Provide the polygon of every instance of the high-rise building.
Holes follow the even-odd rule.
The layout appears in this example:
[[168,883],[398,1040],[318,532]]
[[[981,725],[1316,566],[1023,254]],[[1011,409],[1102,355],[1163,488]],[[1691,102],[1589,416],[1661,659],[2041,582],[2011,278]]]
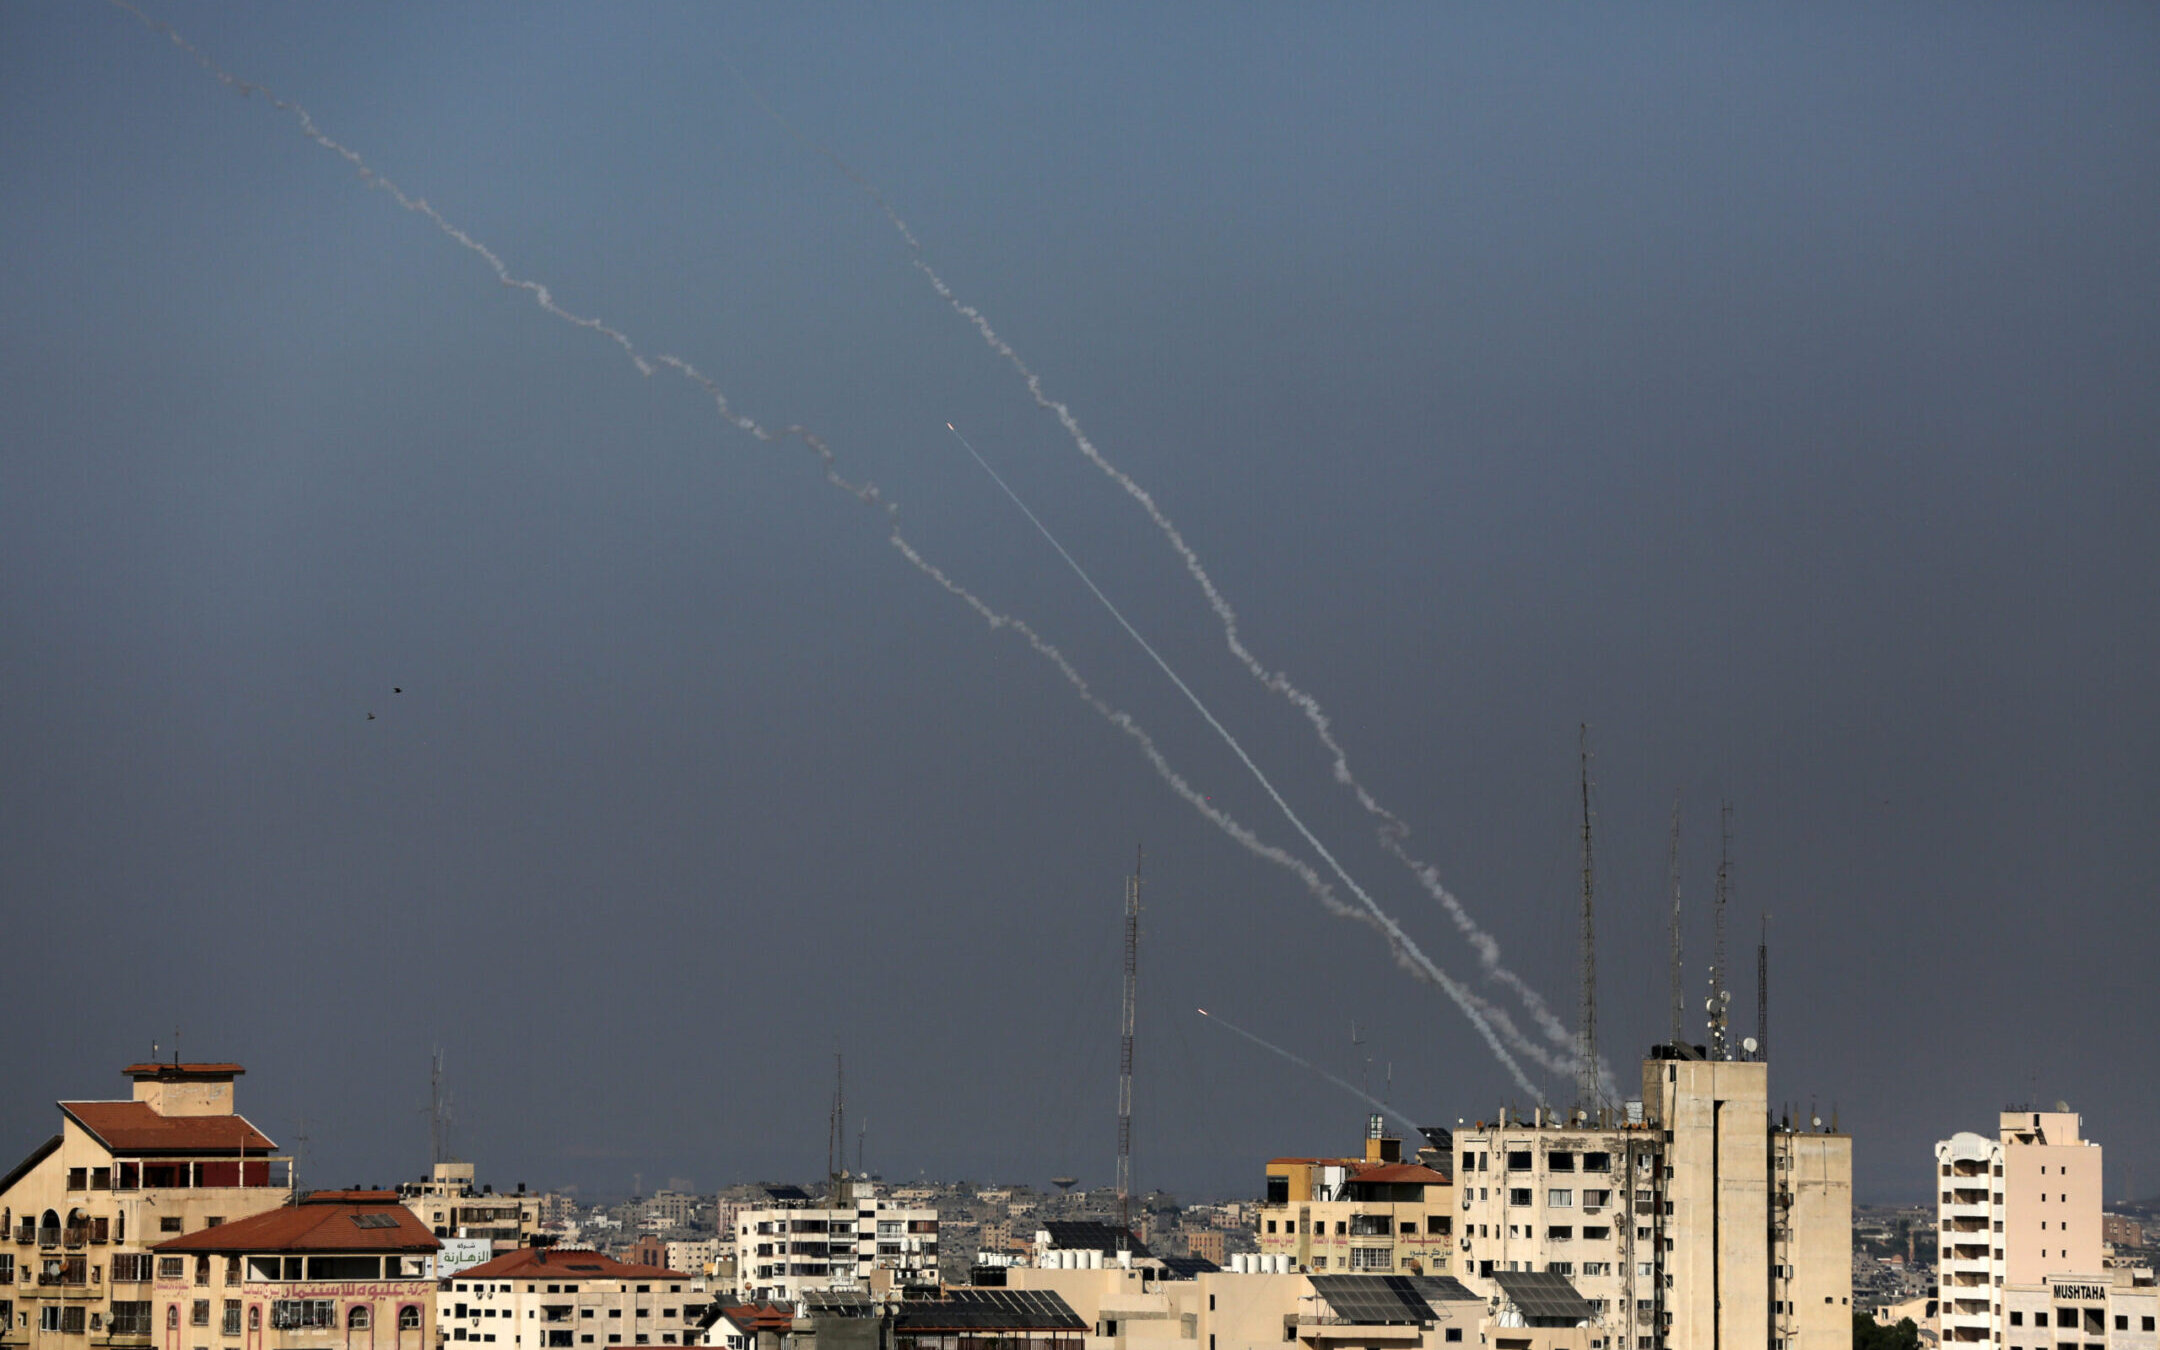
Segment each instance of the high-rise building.
[[2013,1327],[2009,1289],[2037,1289],[2057,1277],[2078,1285],[2111,1285],[2102,1254],[2102,1148],[2081,1136],[2081,1118],[2060,1103],[2054,1111],[2008,1110],[2001,1113],[1995,1138],[1964,1131],[1934,1145],[1938,1188],[1941,1336],[1946,1344],[2007,1346],[2014,1343],[2055,1345],[2052,1335],[2034,1333],[2021,1314]]
[[1841,1134],[1772,1123],[1767,1102],[1767,1065],[1761,1061],[1708,1059],[1702,1047],[1659,1046],[1643,1066],[1643,1097],[1614,1111],[1561,1113],[1546,1110],[1457,1132],[1455,1190],[1461,1198],[1460,1279],[1482,1295],[1499,1298],[1498,1274],[1561,1274],[1588,1300],[1594,1319],[1590,1350],[1841,1350],[1850,1344],[1851,1140]]
[[1288,1256],[1294,1269],[1320,1273],[1343,1272],[1440,1275],[1451,1271],[1454,1242],[1454,1190],[1446,1173],[1403,1160],[1401,1140],[1384,1132],[1382,1116],[1369,1117],[1363,1158],[1276,1158],[1267,1165],[1266,1198],[1254,1222],[1261,1253]]

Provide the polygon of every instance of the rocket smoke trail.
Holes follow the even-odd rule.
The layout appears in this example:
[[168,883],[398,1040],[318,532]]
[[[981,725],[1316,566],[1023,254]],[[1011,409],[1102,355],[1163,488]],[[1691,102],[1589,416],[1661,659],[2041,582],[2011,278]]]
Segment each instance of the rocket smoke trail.
[[1354,1096],[1403,1125],[1415,1136],[1422,1136],[1422,1127],[1405,1114],[1289,1050],[1274,1044],[1216,1014],[1197,1007],[1196,1012],[1214,1024],[1221,1026],[1254,1044],[1314,1073],[1340,1089]]
[[[559,305],[546,285],[514,275],[502,258],[419,197],[413,196],[369,165],[360,154],[325,134],[304,107],[226,72],[172,28],[125,0],[110,1],[194,59],[208,74],[243,97],[258,96],[295,121],[305,138],[349,163],[368,187],[385,192],[403,209],[425,217],[442,234],[484,261],[504,286],[527,292],[549,316],[603,336],[620,349],[640,373],[650,378],[660,366],[672,370],[708,395],[723,420],[766,443],[796,439],[817,456],[824,480],[883,514],[890,528],[889,542],[910,565],[977,613],[993,629],[1010,628],[1056,668],[1083,701],[1134,742],[1162,780],[1200,814],[1249,851],[1292,872],[1332,911],[1371,923],[1388,936],[1400,962],[1441,985],[1477,1027],[1523,1091],[1535,1095],[1538,1091],[1496,1038],[1484,1015],[1497,1012],[1433,965],[1360,891],[1367,913],[1344,904],[1310,865],[1258,836],[1204,796],[1175,771],[1147,731],[1131,715],[1099,697],[1061,651],[1023,621],[996,610],[925,557],[900,534],[896,507],[874,484],[853,482],[839,473],[837,456],[828,444],[800,423],[773,429],[736,410],[716,382],[679,357],[643,353],[627,334],[596,318],[579,315]],[[1511,1034],[1518,1034],[1503,1016],[1493,1019]]]
[[1088,437],[1067,404],[1045,394],[1040,377],[973,304],[965,303],[930,263],[920,241],[879,188],[839,154],[798,129],[722,55],[747,95],[791,137],[828,162],[868,196],[907,246],[910,264],[922,274],[940,298],[976,331],[986,345],[1020,375],[1033,401],[1056,418],[1080,453],[1121,488],[1143,510],[1179,558],[1221,623],[1228,649],[1256,680],[1300,709],[1331,758],[1333,775],[1379,823],[1377,831],[1384,848],[1407,867],[1471,946],[1488,977],[1512,990],[1555,1050],[1522,1035],[1508,1022],[1508,1039],[1515,1048],[1555,1073],[1574,1074],[1579,1053],[1576,1036],[1533,987],[1501,961],[1499,943],[1442,883],[1435,867],[1413,856],[1406,847],[1410,826],[1381,803],[1351,770],[1346,751],[1333,734],[1331,719],[1315,697],[1292,682],[1284,671],[1270,671],[1242,641],[1237,613],[1210,576],[1198,554],[1145,488],[1106,457]]
[[958,429],[948,422],[948,429],[1074,572],[1122,628],[1134,640],[1228,746],[1300,836],[1323,859],[1389,939],[1392,948],[1446,991],[1486,1039],[1491,1049],[1514,1074],[1526,1092],[1537,1092],[1496,1036],[1492,1026],[1474,1002],[1465,997],[1467,990],[1433,963],[1391,917],[1384,912],[1299,817],[1233,735],[1158,652],[1128,620],[1045,525]]

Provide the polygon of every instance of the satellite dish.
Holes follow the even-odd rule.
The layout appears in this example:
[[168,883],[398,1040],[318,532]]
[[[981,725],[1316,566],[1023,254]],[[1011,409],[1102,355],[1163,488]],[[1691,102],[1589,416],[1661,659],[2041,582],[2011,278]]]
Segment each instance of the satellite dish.
[[1706,1011],[1714,1012],[1717,1008],[1716,1000],[1706,1000],[1705,1005]]
[[1758,1043],[1754,1037],[1744,1037],[1742,1043],[1743,1050],[1747,1053],[1751,1054],[1755,1053],[1758,1048]]
[[1823,1123],[1820,1115],[1812,1116],[1812,1126],[1819,1131]]

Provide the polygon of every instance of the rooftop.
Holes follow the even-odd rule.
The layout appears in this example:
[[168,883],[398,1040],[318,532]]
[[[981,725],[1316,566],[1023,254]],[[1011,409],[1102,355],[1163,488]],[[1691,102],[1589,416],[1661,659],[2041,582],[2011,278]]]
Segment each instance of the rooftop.
[[443,1245],[410,1211],[398,1203],[393,1192],[314,1192],[296,1203],[158,1243],[156,1251],[210,1253],[330,1252],[353,1253],[437,1251]]
[[538,1278],[553,1280],[581,1280],[689,1281],[690,1275],[653,1266],[627,1264],[588,1249],[520,1247],[482,1264],[457,1273],[456,1280]]
[[268,1153],[276,1146],[240,1114],[168,1116],[139,1101],[59,1102],[62,1112],[115,1153],[218,1154],[237,1156],[243,1151],[253,1154]]

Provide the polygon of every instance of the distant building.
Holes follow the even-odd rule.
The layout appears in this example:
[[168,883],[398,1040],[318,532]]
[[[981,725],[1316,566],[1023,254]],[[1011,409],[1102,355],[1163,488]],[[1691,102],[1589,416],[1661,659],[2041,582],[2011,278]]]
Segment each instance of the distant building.
[[524,1244],[540,1226],[542,1214],[541,1197],[527,1194],[521,1183],[515,1194],[496,1195],[492,1187],[476,1187],[474,1163],[455,1161],[434,1164],[428,1177],[399,1186],[399,1198],[438,1238],[488,1239],[503,1249]]
[[1312,1272],[1443,1274],[1451,1270],[1455,1243],[1454,1186],[1444,1172],[1402,1160],[1401,1140],[1384,1133],[1382,1116],[1370,1116],[1363,1158],[1278,1158],[1267,1164],[1266,1199],[1257,1220],[1260,1253],[1287,1255],[1297,1269]]
[[0,1237],[14,1240],[0,1255],[0,1321],[7,1350],[82,1350],[88,1337],[101,1347],[150,1347],[155,1337],[152,1247],[162,1241],[279,1208],[290,1200],[290,1160],[274,1155],[274,1144],[234,1109],[234,1085],[242,1066],[223,1063],[140,1063],[123,1070],[133,1082],[132,1100],[61,1102],[61,1130],[0,1179]]
[[1006,1272],[1009,1289],[1060,1296],[1086,1328],[1085,1350],[1357,1350],[1383,1345],[1388,1350],[1470,1350],[1480,1344],[1486,1301],[1453,1279],[1391,1275],[1308,1275],[1292,1273],[1208,1272],[1177,1280],[1153,1263],[1137,1263],[1131,1268],[1015,1268]]
[[670,1241],[665,1244],[664,1263],[668,1268],[700,1276],[710,1275],[721,1245],[716,1239]]
[[438,1341],[498,1344],[506,1350],[603,1350],[606,1346],[690,1345],[696,1338],[700,1297],[689,1292],[691,1277],[686,1273],[625,1264],[586,1249],[518,1248],[447,1280],[436,1301]]
[[837,1183],[836,1203],[810,1199],[771,1200],[766,1206],[738,1208],[732,1237],[737,1261],[736,1289],[748,1301],[796,1300],[809,1290],[858,1289],[880,1295],[899,1290],[932,1291],[942,1286],[939,1270],[939,1218],[935,1208],[900,1208],[878,1196],[868,1180],[843,1179]]
[[388,1191],[316,1191],[294,1204],[191,1233],[157,1244],[155,1297],[165,1345],[176,1349],[183,1341],[262,1350],[340,1345],[349,1350],[430,1350],[434,1341],[436,1285],[429,1262],[441,1243]]

